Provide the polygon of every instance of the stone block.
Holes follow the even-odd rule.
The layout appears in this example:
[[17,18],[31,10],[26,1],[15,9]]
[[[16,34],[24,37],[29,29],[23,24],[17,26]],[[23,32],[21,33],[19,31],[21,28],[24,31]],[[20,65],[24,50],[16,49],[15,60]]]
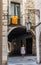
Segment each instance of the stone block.
[[1,0],[4,2],[2,3],[7,3],[7,0]]
[[[8,27],[6,26],[2,26],[2,31],[3,31],[7,32]],[[5,22],[4,25],[7,25],[7,22]],[[4,32],[2,32],[2,33],[3,33]]]
[[2,45],[7,45],[8,42],[7,39],[8,41],[7,37],[2,37]]

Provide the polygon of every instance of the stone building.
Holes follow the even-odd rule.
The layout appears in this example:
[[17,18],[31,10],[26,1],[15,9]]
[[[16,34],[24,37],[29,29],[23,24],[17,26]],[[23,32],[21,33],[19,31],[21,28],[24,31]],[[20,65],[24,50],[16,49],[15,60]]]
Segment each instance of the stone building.
[[[35,0],[18,0],[18,1],[17,0],[2,0],[2,19],[1,20],[2,20],[2,23],[1,24],[2,24],[2,29],[1,30],[2,30],[2,40],[1,43],[2,43],[2,63],[5,63],[7,60],[8,59],[8,38],[7,37],[8,32],[11,30],[12,31],[12,26],[9,26],[7,27],[7,24],[9,24],[10,25],[10,22],[11,22],[11,17],[12,15],[18,15],[20,18],[19,18],[19,24],[21,24],[22,26],[25,26],[25,22],[28,22],[28,15],[30,17],[30,21],[32,22],[32,25],[37,25],[38,23],[41,22],[41,1],[37,0],[36,1]],[[31,35],[31,32],[33,33],[34,37],[32,38],[33,40],[32,41],[34,42],[32,43],[32,54],[36,54],[37,55],[37,62],[40,63],[41,60],[41,43],[39,39],[41,38],[39,37],[40,36],[40,32],[41,32],[41,26],[39,26],[37,28],[33,30],[31,29],[31,31],[29,35]],[[19,12],[17,12],[17,6],[21,6],[19,7],[20,13]],[[16,6],[16,12],[14,11],[13,6]],[[24,36],[23,43],[24,43],[25,36]],[[22,31],[25,30],[23,27]],[[8,28],[9,28],[9,31],[8,31]],[[6,58],[4,59],[4,57]],[[9,22],[7,23],[7,22]],[[14,30],[14,28],[13,29]],[[26,35],[26,36],[28,36]],[[19,42],[20,43],[20,41]],[[12,44],[11,45],[12,46]],[[16,5],[15,5],[16,4]],[[13,9],[13,10],[12,9]],[[13,11],[14,11],[14,12]],[[14,13],[15,12],[15,13]],[[19,14],[18,13],[19,13]],[[19,29],[20,29],[20,28]],[[19,31],[19,30],[18,30]],[[21,39],[21,38],[20,38]],[[18,39],[19,40],[19,39]],[[17,40],[16,40],[17,41]],[[12,48],[12,47],[11,48]]]
[[[11,0],[9,0],[9,7],[8,5],[9,9],[8,12],[9,16],[9,20],[8,24],[10,25],[11,17],[14,15],[17,15],[19,18],[19,24],[18,22],[19,26],[21,24],[23,26],[25,26],[25,22],[28,22],[28,14],[30,18],[30,20],[34,26],[35,24],[35,17],[34,10],[35,6],[33,5],[35,5],[33,0],[31,1],[28,0],[26,4],[26,0],[25,2],[22,0],[17,1]],[[36,43],[35,34],[35,30],[31,30],[31,34],[32,32],[34,36],[33,35],[32,42],[32,54],[35,55],[36,53],[36,49],[35,51],[36,47]],[[18,11],[17,9],[15,10],[13,9],[18,8]],[[19,9],[19,14],[18,12]],[[10,28],[11,26],[8,27]],[[17,10],[17,14],[16,12]],[[31,5],[31,6],[30,7],[30,5]],[[11,15],[11,16],[10,17],[10,15]],[[9,40],[9,42],[10,42],[10,41]],[[21,42],[20,41],[20,43],[21,43]],[[25,43],[26,45],[26,42]],[[30,50],[30,49],[29,48],[29,50]]]

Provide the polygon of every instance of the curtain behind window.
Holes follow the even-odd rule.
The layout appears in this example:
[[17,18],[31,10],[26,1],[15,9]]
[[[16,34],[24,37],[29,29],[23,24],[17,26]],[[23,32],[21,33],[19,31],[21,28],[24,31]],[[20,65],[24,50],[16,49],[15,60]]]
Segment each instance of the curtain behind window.
[[11,15],[14,16],[12,15],[17,16],[18,16],[19,19],[20,17],[20,5],[19,4],[11,3]]

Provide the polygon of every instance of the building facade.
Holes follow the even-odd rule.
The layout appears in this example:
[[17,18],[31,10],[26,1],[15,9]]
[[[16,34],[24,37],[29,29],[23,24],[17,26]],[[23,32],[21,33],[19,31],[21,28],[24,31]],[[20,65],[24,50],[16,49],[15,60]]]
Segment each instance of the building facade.
[[[41,1],[38,0],[35,1],[34,0],[26,0],[24,1],[24,0],[19,0],[17,1],[17,0],[2,0],[2,3],[3,5],[2,5],[2,12],[4,12],[2,13],[2,60],[4,64],[7,61],[7,58],[8,58],[8,38],[7,38],[7,35],[9,31],[8,30],[7,24],[10,24],[10,21],[11,21],[11,17],[13,13],[13,15],[17,15],[20,16],[20,22],[19,22],[22,26],[25,26],[25,21],[28,22],[28,15],[30,17],[30,20],[32,22],[32,25],[37,25],[38,23],[41,22]],[[37,55],[37,62],[40,63],[41,60],[41,42],[40,42],[39,38],[41,38],[39,37],[41,32],[41,26],[39,26],[35,29],[34,30],[31,30],[34,34],[35,35],[36,39],[33,37],[33,46],[32,47],[34,48],[32,49],[32,53]],[[15,6],[16,3],[16,7],[15,8],[16,8],[16,12],[14,13],[12,9],[13,9],[13,6]],[[20,13],[18,14],[18,12],[17,9],[19,5],[21,6],[19,8],[20,9]],[[20,4],[18,5],[18,4]],[[8,17],[9,16],[9,18]],[[10,20],[8,21],[8,20]],[[35,50],[37,50],[35,51]],[[5,59],[4,58],[5,57]],[[40,12],[40,13],[39,13]],[[8,23],[7,23],[8,22]],[[11,27],[10,27],[11,28]],[[12,31],[12,30],[11,30]],[[7,51],[6,50],[7,50]]]

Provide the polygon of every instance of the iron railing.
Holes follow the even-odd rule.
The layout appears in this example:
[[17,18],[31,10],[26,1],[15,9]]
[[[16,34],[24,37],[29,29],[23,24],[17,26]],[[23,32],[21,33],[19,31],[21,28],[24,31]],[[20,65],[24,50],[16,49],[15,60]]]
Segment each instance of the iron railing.
[[[12,21],[12,15],[7,15],[9,14],[5,15],[5,13],[3,16],[5,21],[6,16],[7,18],[7,22],[8,20],[7,25],[10,25]],[[20,24],[20,18],[18,18],[18,24]]]

